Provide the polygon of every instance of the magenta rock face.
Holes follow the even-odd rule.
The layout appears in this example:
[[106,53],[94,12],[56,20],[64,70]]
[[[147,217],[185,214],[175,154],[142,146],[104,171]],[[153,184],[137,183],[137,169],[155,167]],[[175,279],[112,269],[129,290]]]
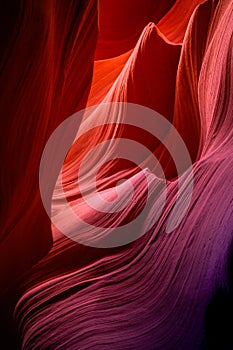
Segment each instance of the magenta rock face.
[[[232,263],[233,213],[233,5],[231,0],[207,1],[149,1],[143,8],[141,1],[111,1],[81,1],[60,2],[51,0],[33,5],[28,0],[20,6],[17,29],[9,22],[3,29],[9,33],[2,45],[5,49],[3,77],[7,80],[1,108],[9,117],[2,125],[3,158],[6,164],[1,183],[1,193],[5,204],[2,211],[1,256],[1,323],[3,348],[30,350],[60,349],[71,350],[192,350],[233,349],[231,322],[233,313],[233,267]],[[14,105],[10,97],[14,92],[16,96]],[[26,45],[31,42],[31,53]],[[22,67],[16,66],[17,58]]]

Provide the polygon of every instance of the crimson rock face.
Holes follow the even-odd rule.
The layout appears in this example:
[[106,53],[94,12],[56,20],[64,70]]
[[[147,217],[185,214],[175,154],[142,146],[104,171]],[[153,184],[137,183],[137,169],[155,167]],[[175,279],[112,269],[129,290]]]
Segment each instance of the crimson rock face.
[[[97,349],[178,350],[229,349],[233,347],[228,319],[232,312],[231,254],[233,218],[232,96],[233,84],[232,34],[233,10],[232,1],[149,1],[144,4],[140,1],[81,1],[59,2],[54,0],[33,4],[29,1],[4,9],[3,32],[5,36],[3,44],[1,87],[2,173],[0,186],[3,203],[1,210],[1,294],[2,306],[1,327],[4,337],[2,341],[12,349]],[[15,20],[7,20],[13,12]]]

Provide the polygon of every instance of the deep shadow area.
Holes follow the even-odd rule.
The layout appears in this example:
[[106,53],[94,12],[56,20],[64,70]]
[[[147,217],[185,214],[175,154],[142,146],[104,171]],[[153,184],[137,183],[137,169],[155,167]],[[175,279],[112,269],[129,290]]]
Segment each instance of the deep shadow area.
[[233,259],[233,255],[231,251],[228,268],[228,275],[229,287],[227,292],[219,289],[213,298],[207,309],[206,316],[205,325],[206,329],[205,330],[206,334],[205,345],[199,350],[233,350]]

